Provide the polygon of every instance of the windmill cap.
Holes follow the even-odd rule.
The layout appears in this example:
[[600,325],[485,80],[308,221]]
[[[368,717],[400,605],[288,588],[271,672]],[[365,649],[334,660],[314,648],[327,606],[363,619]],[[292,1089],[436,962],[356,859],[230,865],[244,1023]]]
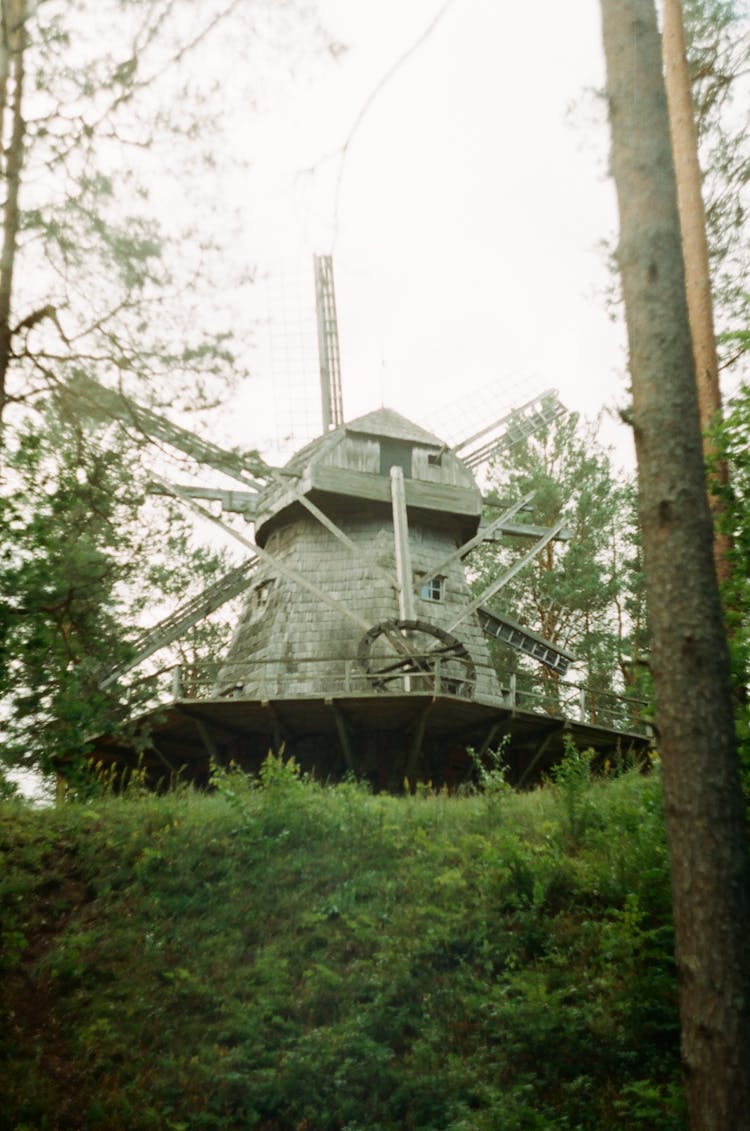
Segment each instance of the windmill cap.
[[445,442],[435,435],[419,426],[391,408],[382,407],[344,424],[346,432],[357,433],[406,441],[437,448],[446,447]]

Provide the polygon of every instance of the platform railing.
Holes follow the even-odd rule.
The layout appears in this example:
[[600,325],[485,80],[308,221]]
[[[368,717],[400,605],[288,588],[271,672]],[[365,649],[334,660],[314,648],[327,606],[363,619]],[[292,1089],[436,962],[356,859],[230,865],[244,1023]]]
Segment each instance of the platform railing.
[[289,659],[284,657],[253,658],[252,665],[243,665],[245,683],[233,683],[226,673],[232,669],[225,664],[180,665],[170,669],[171,684],[163,686],[163,693],[171,698],[248,697],[261,699],[296,698],[343,695],[378,696],[413,694],[443,694],[469,700],[479,697],[508,708],[646,736],[650,734],[647,700],[559,678],[534,678],[528,673],[504,677],[489,665],[478,665],[470,676],[452,659],[427,654],[414,657],[408,671],[366,672],[357,657],[327,656]]

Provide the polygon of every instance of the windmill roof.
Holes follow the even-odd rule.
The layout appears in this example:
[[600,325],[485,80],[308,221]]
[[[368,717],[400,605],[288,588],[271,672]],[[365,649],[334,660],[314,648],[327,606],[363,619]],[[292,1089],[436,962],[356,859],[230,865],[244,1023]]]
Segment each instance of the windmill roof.
[[345,424],[346,431],[396,439],[438,447],[442,447],[445,443],[440,438],[417,425],[394,410],[386,407],[382,407]]
[[390,408],[381,407],[312,440],[292,456],[285,466],[290,469],[298,469],[304,466],[314,457],[332,445],[337,443],[345,432],[400,440],[440,448],[444,447],[444,441]]

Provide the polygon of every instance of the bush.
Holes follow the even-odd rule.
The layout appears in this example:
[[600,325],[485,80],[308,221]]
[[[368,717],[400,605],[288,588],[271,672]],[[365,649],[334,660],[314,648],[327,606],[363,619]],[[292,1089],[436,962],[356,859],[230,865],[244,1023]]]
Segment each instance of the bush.
[[302,777],[292,762],[269,758],[257,779],[216,771],[213,794],[106,796],[35,812],[11,801],[2,806],[0,909],[3,937],[0,1127],[142,1129],[337,1129],[642,1128],[681,1126],[677,1022],[667,879],[658,780],[633,774],[605,782],[591,781],[587,762],[571,753],[552,786],[527,794],[383,796],[351,780],[329,789]]

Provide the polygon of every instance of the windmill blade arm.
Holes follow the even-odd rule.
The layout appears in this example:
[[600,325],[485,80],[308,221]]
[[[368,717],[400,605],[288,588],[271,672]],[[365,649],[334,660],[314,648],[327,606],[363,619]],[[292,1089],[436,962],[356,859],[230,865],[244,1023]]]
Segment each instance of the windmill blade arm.
[[[220,501],[223,512],[240,514],[249,520],[253,518],[257,508],[258,494],[254,492],[235,490],[226,490],[219,488],[206,488],[197,486],[176,484],[177,490],[194,499],[199,499],[211,501]],[[151,493],[174,495],[173,489],[168,491],[159,483],[155,481],[150,486]]]
[[[522,537],[542,538],[548,532],[549,528],[533,524],[514,524],[501,521],[499,525],[495,523],[490,526],[480,528],[481,540],[486,543],[498,543],[506,536],[511,538]],[[574,536],[571,529],[563,527],[555,536],[556,541],[568,541]]]
[[446,568],[458,559],[463,559],[480,543],[487,540],[489,535],[498,528],[504,528],[504,524],[513,517],[526,506],[534,496],[534,492],[532,491],[516,502],[501,515],[487,526],[481,528],[477,535],[460,546],[433,569],[427,577],[421,577],[415,587],[415,592],[443,573]]
[[323,432],[343,424],[343,408],[340,353],[334,283],[332,255],[314,255],[314,266],[320,371]]
[[143,632],[134,643],[135,653],[129,660],[111,671],[100,681],[100,687],[104,689],[142,663],[152,655],[177,639],[197,623],[245,590],[251,581],[259,563],[258,558],[251,558],[222,577],[195,597],[182,605],[152,628]]
[[487,636],[500,640],[526,655],[538,660],[562,676],[565,676],[571,663],[575,662],[575,655],[521,625],[504,615],[493,612],[485,606],[480,606],[477,611],[482,629]]
[[195,459],[234,478],[253,490],[261,490],[264,485],[253,476],[267,477],[271,471],[258,456],[245,455],[224,449],[171,422],[119,391],[107,388],[88,376],[80,374],[62,387],[62,395],[72,401],[75,411],[94,420],[117,420],[136,429],[151,439],[159,440]]
[[556,390],[550,389],[482,429],[459,444],[454,450],[461,460],[470,467],[474,468],[489,459],[492,455],[521,441],[546,427],[553,421],[566,413],[566,408],[560,401]]
[[290,581],[311,593],[329,607],[340,613],[367,632],[371,625],[363,618],[356,614],[343,602],[327,593],[300,572],[289,567],[284,561],[248,539],[242,534],[201,506],[175,485],[169,483],[165,480],[155,477],[168,494],[180,499],[192,510],[206,520],[217,526],[247,548],[262,561],[267,563]]
[[459,616],[449,627],[448,631],[452,631],[464,620],[473,613],[511,580],[521,570],[555,537],[564,526],[561,521],[557,526],[548,530],[542,538],[524,555],[519,559],[507,570],[482,591],[480,595],[467,605]]

